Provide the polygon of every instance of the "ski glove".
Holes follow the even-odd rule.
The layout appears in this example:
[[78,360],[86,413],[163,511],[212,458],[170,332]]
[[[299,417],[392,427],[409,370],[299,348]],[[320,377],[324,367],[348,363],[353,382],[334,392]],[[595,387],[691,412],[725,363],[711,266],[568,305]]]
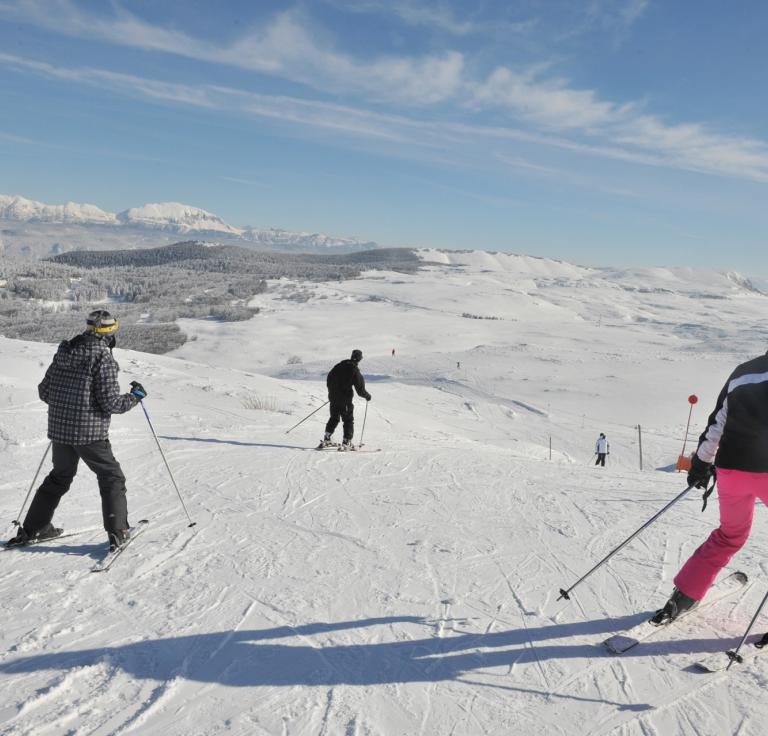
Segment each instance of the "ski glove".
[[704,490],[702,511],[706,510],[707,501],[714,488],[716,480],[716,470],[712,464],[702,461],[695,453],[691,459],[691,468],[688,473],[687,478],[689,486]]
[[370,393],[366,392],[366,393],[364,396],[364,397],[366,401],[370,401],[371,399],[372,398]]
[[147,393],[143,386],[139,383],[135,381],[131,382],[131,389],[130,394],[140,401],[144,399],[147,395]]

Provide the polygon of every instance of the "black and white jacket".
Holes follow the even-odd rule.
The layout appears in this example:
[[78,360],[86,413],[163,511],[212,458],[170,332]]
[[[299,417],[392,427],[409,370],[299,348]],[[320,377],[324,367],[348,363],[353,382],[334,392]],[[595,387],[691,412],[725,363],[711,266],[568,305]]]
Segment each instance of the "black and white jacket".
[[717,467],[752,472],[768,473],[768,354],[738,365],[731,375],[719,395],[716,406],[709,418],[706,429],[701,435],[696,455],[705,462],[714,462]]
[[96,441],[107,439],[111,415],[123,413],[134,407],[139,401],[129,393],[120,394],[117,377],[119,368],[109,349],[101,338],[91,333],[84,333],[61,343],[43,380],[38,387],[39,396],[48,406],[48,437],[53,441],[64,444],[75,445],[89,444]]

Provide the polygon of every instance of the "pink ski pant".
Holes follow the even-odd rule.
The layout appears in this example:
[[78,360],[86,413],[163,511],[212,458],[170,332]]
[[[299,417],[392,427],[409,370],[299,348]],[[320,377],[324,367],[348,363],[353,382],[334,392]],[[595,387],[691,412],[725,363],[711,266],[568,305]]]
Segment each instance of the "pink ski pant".
[[756,498],[768,506],[768,473],[757,473],[717,468],[717,480],[720,515],[720,526],[710,534],[709,538],[697,549],[680,570],[674,580],[675,586],[684,594],[696,600],[701,600],[709,589],[720,571],[742,547],[750,534]]

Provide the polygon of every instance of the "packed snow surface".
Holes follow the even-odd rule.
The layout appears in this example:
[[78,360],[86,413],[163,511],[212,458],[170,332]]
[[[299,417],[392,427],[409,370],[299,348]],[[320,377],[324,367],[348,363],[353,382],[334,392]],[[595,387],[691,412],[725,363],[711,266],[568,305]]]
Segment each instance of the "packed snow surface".
[[[195,527],[190,527],[140,408],[113,419],[111,442],[127,476],[131,519],[149,518],[151,525],[106,575],[88,572],[105,548],[95,479],[83,468],[54,519],[65,529],[95,527],[80,536],[0,553],[0,734],[336,734],[353,735],[472,734],[759,734],[768,715],[764,696],[768,658],[720,674],[698,674],[690,665],[704,655],[734,646],[768,587],[764,574],[768,532],[764,510],[758,510],[752,538],[727,569],[743,569],[752,579],[747,591],[616,657],[599,644],[665,602],[678,568],[717,523],[716,501],[702,514],[698,493],[690,494],[561,602],[557,595],[685,488],[685,478],[671,468],[682,449],[691,393],[699,395],[686,451],[691,451],[724,380],[737,363],[766,351],[766,298],[734,274],[687,270],[592,269],[554,261],[501,254],[423,252],[425,269],[413,275],[373,272],[353,281],[319,284],[278,281],[252,301],[262,310],[249,322],[184,321],[183,329],[196,338],[166,357],[116,350],[123,386],[137,379],[149,390],[146,406]],[[0,338],[0,441],[3,460],[0,509],[9,533],[47,444],[44,409],[35,392],[55,346]],[[288,434],[287,430],[326,401],[324,374],[355,347],[362,350],[371,403],[356,400],[356,439],[373,453],[314,452],[326,419],[324,408]],[[594,441],[604,431],[612,445],[607,468],[594,468]]]

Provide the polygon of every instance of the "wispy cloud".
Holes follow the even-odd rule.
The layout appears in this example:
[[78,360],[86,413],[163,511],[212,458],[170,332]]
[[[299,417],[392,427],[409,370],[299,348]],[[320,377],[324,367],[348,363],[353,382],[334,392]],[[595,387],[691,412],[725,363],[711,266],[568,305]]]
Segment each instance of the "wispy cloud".
[[536,175],[563,183],[575,184],[582,188],[587,188],[625,197],[636,198],[640,196],[637,192],[623,187],[610,186],[592,177],[582,175],[561,167],[556,167],[538,164],[519,157],[512,157],[499,154],[498,159],[512,169],[521,169]]
[[538,24],[538,19],[534,17],[516,21],[494,19],[493,21],[479,19],[476,13],[466,14],[461,18],[448,4],[427,4],[420,0],[325,0],[331,5],[351,12],[383,15],[396,18],[406,25],[440,31],[456,36],[485,35],[496,36],[528,32]]
[[540,79],[537,69],[533,68],[522,72],[515,72],[503,66],[493,71],[486,80],[475,85],[472,91],[471,103],[484,108],[501,108],[509,110],[519,117],[549,128],[559,130],[581,130],[587,132],[626,116],[631,112],[633,105],[618,106],[613,103],[599,100],[594,91],[573,89],[562,79]]
[[650,0],[590,0],[585,7],[585,13],[588,19],[595,25],[599,25],[606,28],[627,28],[636,22],[646,11],[650,4]]
[[326,92],[362,93],[376,99],[414,104],[431,104],[443,101],[455,95],[461,83],[464,62],[462,54],[452,51],[418,57],[385,57],[369,61],[354,58],[318,41],[310,26],[297,11],[282,12],[262,28],[252,30],[227,45],[217,45],[181,32],[151,25],[114,3],[109,4],[115,9],[114,16],[104,17],[85,12],[69,0],[21,0],[16,3],[0,2],[0,15],[35,24],[58,33],[232,66],[281,77]]
[[0,141],[7,141],[13,143],[28,145],[39,145],[39,141],[34,140],[29,138],[1,131],[0,132]]
[[643,16],[651,4],[651,0],[589,0],[585,2],[564,4],[562,18],[553,24],[559,31],[556,36],[560,43],[569,40],[578,40],[585,36],[597,33],[603,34],[614,46],[619,47],[632,31],[634,26]]
[[587,24],[587,28],[594,28],[608,34],[614,48],[619,49],[633,31],[634,26],[645,13],[650,4],[650,0],[593,0],[592,12]]
[[261,182],[250,179],[243,178],[224,175],[220,175],[218,178],[223,181],[238,184],[244,186],[263,188],[268,188],[267,185]]
[[[341,51],[324,39],[299,12],[285,12],[228,43],[216,44],[175,30],[153,26],[112,2],[106,17],[87,13],[69,0],[21,0],[15,3],[0,0],[0,15],[36,23],[61,33],[242,68],[303,84],[317,93],[342,93],[355,104],[342,105],[308,98],[264,95],[216,86],[175,83],[94,68],[70,68],[0,53],[0,63],[66,81],[83,83],[148,98],[212,109],[222,109],[380,141],[412,143],[423,147],[460,144],[469,130],[474,140],[496,138],[558,147],[586,155],[768,182],[768,146],[765,141],[717,132],[698,122],[668,123],[636,101],[618,103],[602,99],[595,90],[574,88],[566,78],[552,76],[546,63],[515,69],[500,65],[486,74],[474,70],[459,52],[449,50],[419,57],[393,56],[364,60]],[[648,6],[647,0],[593,0],[590,12],[629,23],[641,16]],[[479,123],[491,113],[496,121],[508,118],[509,125],[490,126]],[[374,112],[381,101],[400,115]],[[402,9],[416,7],[401,0],[395,4]],[[375,5],[381,0],[361,0]]]
[[[532,86],[530,81],[513,81],[512,86],[523,85],[507,99],[502,96],[501,103],[517,106],[516,97],[530,85],[530,109],[521,117],[547,124],[539,131],[510,126],[494,126],[381,113],[358,107],[285,96],[265,95],[228,87],[172,83],[88,67],[63,67],[7,54],[0,54],[0,64],[51,78],[99,87],[106,94],[117,93],[270,119],[343,135],[428,148],[449,150],[486,140],[509,141],[560,148],[581,154],[652,166],[660,166],[768,182],[768,145],[763,141],[719,135],[698,124],[667,125],[653,116],[640,114],[632,105],[617,106],[597,101],[591,93],[550,85]],[[588,135],[586,140],[566,136],[562,133]]]

